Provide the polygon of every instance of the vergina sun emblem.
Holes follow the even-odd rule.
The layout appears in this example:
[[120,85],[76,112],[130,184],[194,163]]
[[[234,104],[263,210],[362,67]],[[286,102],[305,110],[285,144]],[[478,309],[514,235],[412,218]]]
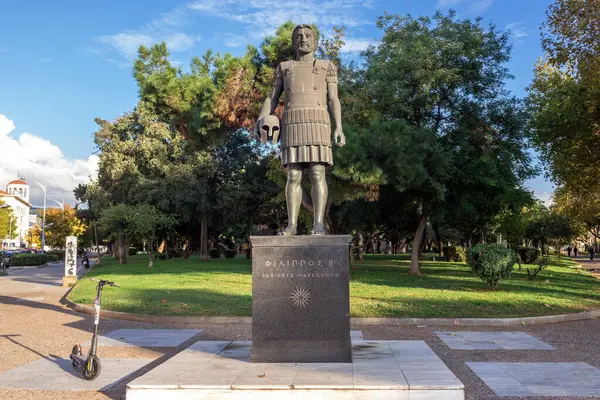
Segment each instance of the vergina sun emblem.
[[311,295],[310,294],[306,289],[297,286],[289,297],[292,301],[294,306],[295,306],[299,308],[304,308],[309,304]]

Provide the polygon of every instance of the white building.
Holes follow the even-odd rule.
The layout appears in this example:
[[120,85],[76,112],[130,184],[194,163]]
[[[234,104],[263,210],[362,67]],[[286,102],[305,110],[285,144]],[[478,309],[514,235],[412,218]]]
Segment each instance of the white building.
[[28,243],[27,234],[30,224],[30,214],[31,204],[29,203],[30,189],[28,184],[24,180],[18,179],[8,183],[5,190],[0,190],[0,199],[6,204],[11,207],[12,212],[12,216],[16,219],[18,236],[14,239],[2,238],[2,247],[18,248],[23,247]]

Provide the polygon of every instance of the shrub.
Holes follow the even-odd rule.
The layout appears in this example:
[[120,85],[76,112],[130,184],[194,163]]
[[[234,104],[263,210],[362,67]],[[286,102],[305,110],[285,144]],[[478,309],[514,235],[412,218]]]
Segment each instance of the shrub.
[[522,263],[527,264],[534,264],[538,259],[540,255],[540,250],[536,248],[530,247],[518,247],[517,252],[519,256]]
[[467,260],[467,253],[465,247],[460,246],[456,248],[456,261],[459,262],[466,262]]
[[467,262],[474,273],[487,283],[491,290],[496,290],[501,280],[509,278],[514,267],[515,261],[515,255],[513,251],[499,244],[479,244],[469,249],[467,253]]
[[63,250],[51,250],[47,252],[46,253],[46,254],[51,255],[55,255],[59,257],[59,259],[65,259],[65,251]]
[[210,257],[213,258],[220,258],[221,256],[220,250],[218,249],[210,249]]
[[233,258],[237,255],[237,251],[234,249],[225,249],[224,252],[225,258]]
[[543,256],[538,259],[537,263],[538,264],[533,266],[533,268],[527,268],[528,278],[529,281],[533,281],[536,277],[539,272],[540,272],[548,266],[550,260],[550,256]]
[[162,253],[155,253],[155,258],[158,259],[162,260],[166,260],[167,256],[166,254]]
[[457,259],[457,251],[456,247],[452,246],[444,246],[443,248],[442,246],[443,255],[446,261],[450,262],[451,261],[456,261]]
[[11,257],[10,266],[37,266],[45,264],[48,262],[48,255],[44,254],[16,254]]
[[132,247],[131,246],[128,250],[128,254],[129,256],[133,256],[137,254],[137,249]]
[[60,259],[59,255],[53,254],[47,254],[48,263],[49,262],[55,262],[60,260],[61,258]]

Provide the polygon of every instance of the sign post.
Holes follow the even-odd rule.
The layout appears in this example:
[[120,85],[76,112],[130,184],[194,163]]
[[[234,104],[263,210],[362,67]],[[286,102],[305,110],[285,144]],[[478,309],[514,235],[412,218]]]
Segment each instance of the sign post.
[[74,285],[77,281],[77,270],[78,266],[77,259],[77,236],[70,236],[66,238],[65,257],[65,273],[63,279],[63,286],[70,286]]

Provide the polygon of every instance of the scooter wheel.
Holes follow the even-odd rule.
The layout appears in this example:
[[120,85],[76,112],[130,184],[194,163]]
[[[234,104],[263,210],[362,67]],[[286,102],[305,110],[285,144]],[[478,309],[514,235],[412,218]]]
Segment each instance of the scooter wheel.
[[80,349],[81,349],[79,345],[74,345],[72,349],[72,354],[75,355],[81,356],[81,354],[82,354]]
[[93,357],[91,361],[86,361],[83,366],[82,370],[84,379],[89,381],[93,380],[100,374],[101,370],[101,362],[97,357]]

